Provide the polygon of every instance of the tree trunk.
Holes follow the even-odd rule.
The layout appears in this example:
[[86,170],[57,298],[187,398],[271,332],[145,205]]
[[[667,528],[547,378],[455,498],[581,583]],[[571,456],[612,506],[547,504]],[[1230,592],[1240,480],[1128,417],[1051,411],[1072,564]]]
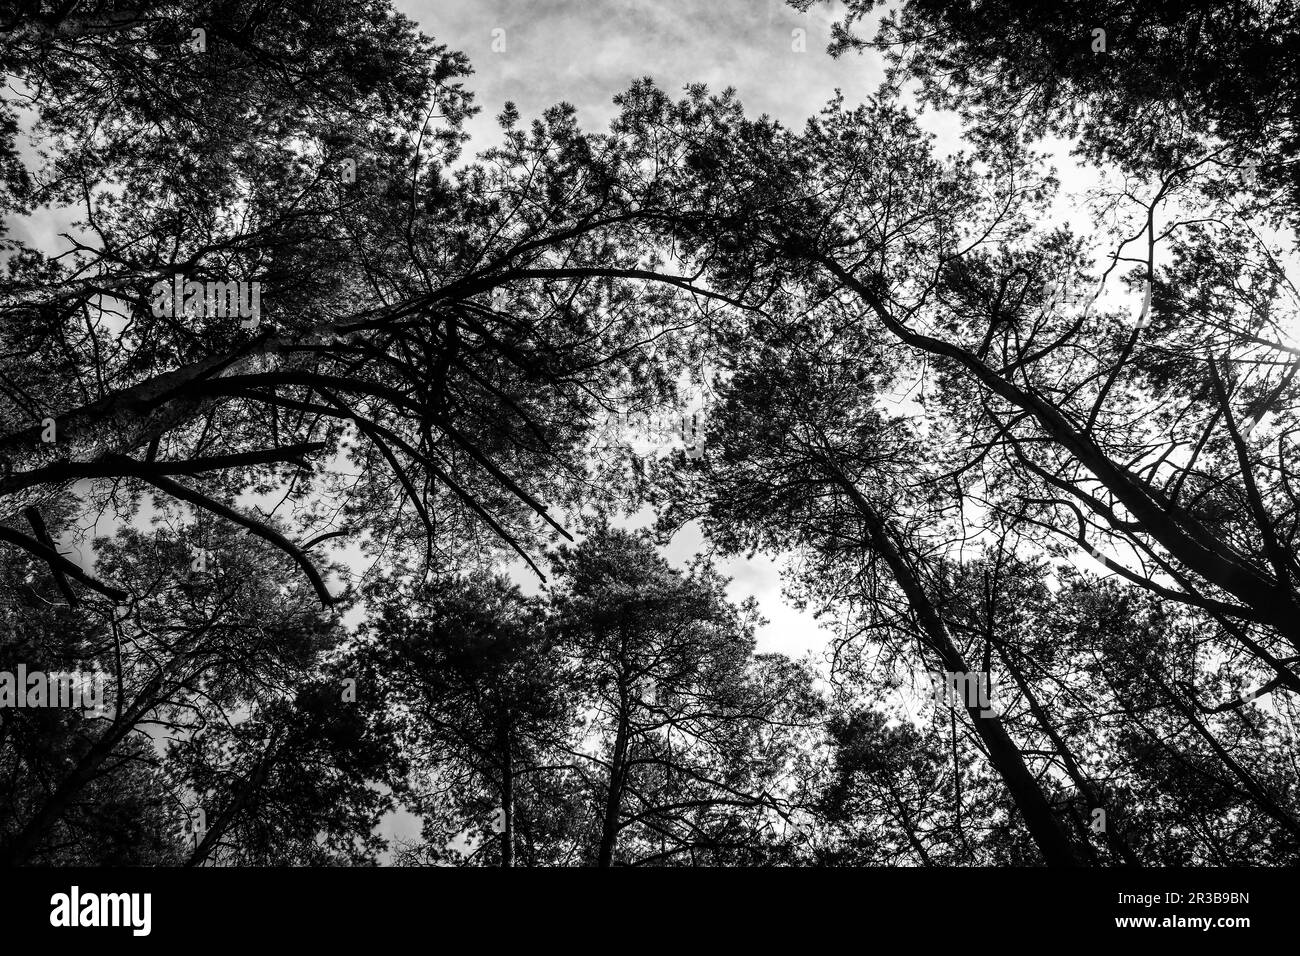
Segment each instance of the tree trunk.
[[232,798],[212,826],[208,829],[203,838],[185,864],[188,867],[201,865],[215,848],[217,844],[264,783],[273,762],[273,756],[281,735],[278,729],[273,734],[265,750],[244,784]]
[[0,852],[0,858],[6,865],[15,866],[26,863],[48,831],[54,826],[84,787],[89,783],[120,742],[128,736],[142,717],[157,704],[160,698],[161,677],[155,677],[141,692],[135,703],[125,714],[120,714],[103,736],[96,741],[45,802],[40,809]]
[[1034,417],[1051,439],[1084,466],[1125,506],[1146,533],[1198,575],[1236,597],[1253,612],[1253,619],[1272,627],[1300,649],[1300,616],[1295,592],[1286,581],[1274,579],[1234,553],[1210,531],[1135,478],[1122,466],[1115,463],[1086,431],[1080,431],[1052,403],[1010,381],[965,348],[907,327],[892,314],[878,295],[837,262],[826,256],[812,257],[859,295],[895,337],[908,345],[934,355],[948,357],[963,366],[990,391]]
[[514,817],[514,784],[512,744],[508,724],[504,724],[500,731],[500,751],[503,756],[501,792],[503,830],[501,844],[501,864],[503,868],[513,867]]
[[118,390],[94,402],[57,414],[52,410],[50,415],[55,421],[55,441],[43,442],[41,422],[0,436],[0,521],[10,521],[26,507],[45,501],[53,494],[48,480],[34,486],[22,480],[23,473],[70,462],[89,463],[113,454],[126,454],[191,421],[227,399],[220,396],[187,394],[198,384],[232,375],[267,372],[304,361],[291,351],[286,359],[279,353],[297,344],[321,342],[350,336],[345,323],[325,323],[296,339],[263,337],[238,350],[196,362]]
[[619,829],[619,821],[630,719],[625,689],[620,685],[620,712],[610,773],[598,863],[600,867],[611,867]]
[[[1092,808],[1104,808],[1101,799],[1076,762],[1065,741],[1060,735],[1039,703],[1026,679],[1000,647],[998,651],[1000,657],[1025,697],[1030,710],[1055,747],[1069,776]],[[1131,866],[1140,866],[1141,862],[1125,839],[1111,826],[1108,820],[1103,832],[1109,845]]]
[[[1074,848],[1021,754],[998,717],[985,714],[979,706],[968,702],[966,706],[976,733],[985,745],[990,762],[1002,778],[1046,862],[1055,866],[1073,866],[1079,864]],[[871,546],[886,562],[908,601],[933,649],[946,670],[964,674],[970,672],[967,663],[950,637],[941,617],[928,598],[916,574],[891,537],[888,526],[856,487],[832,460],[822,457],[832,478],[854,502],[867,527]]]

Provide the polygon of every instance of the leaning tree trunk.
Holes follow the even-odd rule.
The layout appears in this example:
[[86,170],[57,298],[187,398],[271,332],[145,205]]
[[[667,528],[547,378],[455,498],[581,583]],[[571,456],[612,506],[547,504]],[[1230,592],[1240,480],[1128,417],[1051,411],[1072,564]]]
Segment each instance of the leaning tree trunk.
[[[1272,575],[1226,546],[1212,531],[1158,494],[1110,458],[1089,432],[1078,427],[1039,393],[1022,388],[961,346],[912,329],[899,320],[873,290],[833,259],[818,255],[811,257],[861,297],[893,335],[908,346],[955,361],[989,391],[1032,416],[1052,441],[1079,462],[1130,512],[1134,521],[1167,551],[1203,579],[1235,597],[1252,611],[1252,619],[1270,626],[1300,650],[1300,597],[1283,566]],[[1243,466],[1247,497],[1259,500],[1247,467]],[[1260,521],[1258,530],[1268,543],[1273,534],[1266,521]],[[1233,431],[1234,443],[1242,451],[1241,437]],[[1285,563],[1272,554],[1274,565]],[[1270,552],[1280,550],[1274,540]],[[1213,382],[1222,389],[1215,372]]]
[[503,868],[513,867],[514,833],[514,784],[512,744],[508,721],[503,721],[499,731],[499,751],[502,755],[502,777],[501,784],[502,818],[501,863]]
[[185,867],[202,866],[239,816],[246,809],[263,786],[274,762],[282,731],[278,728],[273,734],[254,768],[206,833],[186,862]]
[[0,864],[15,866],[27,863],[50,831],[85,788],[98,774],[101,768],[122,741],[134,731],[145,714],[156,706],[161,698],[162,682],[161,677],[156,677],[144,687],[132,706],[125,712],[118,715],[108,729],[87,751],[36,812],[11,840],[0,849]]
[[[997,716],[985,713],[979,705],[968,702],[967,707],[975,731],[984,744],[994,769],[998,772],[1025,821],[1028,830],[1049,865],[1073,866],[1079,863],[1074,848],[1018,748]],[[824,457],[831,477],[850,497],[867,527],[871,546],[886,562],[917,617],[929,644],[947,671],[965,674],[969,672],[967,662],[952,640],[938,612],[930,601],[913,569],[890,535],[888,525],[836,464]]]
[[630,725],[625,689],[620,687],[621,704],[607,792],[598,862],[599,867],[611,867],[619,829],[619,822]]

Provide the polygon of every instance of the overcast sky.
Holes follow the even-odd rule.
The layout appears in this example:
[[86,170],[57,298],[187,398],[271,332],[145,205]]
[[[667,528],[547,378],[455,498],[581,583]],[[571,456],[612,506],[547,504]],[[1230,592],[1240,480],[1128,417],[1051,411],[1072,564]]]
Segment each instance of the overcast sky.
[[[797,129],[841,89],[850,105],[870,97],[883,79],[882,63],[875,53],[849,54],[836,61],[826,53],[832,22],[842,14],[842,3],[822,3],[802,15],[779,0],[473,0],[396,0],[396,6],[438,41],[467,54],[475,71],[467,82],[483,112],[470,123],[470,154],[498,142],[497,115],[506,101],[513,101],[526,120],[561,100],[574,104],[585,127],[603,129],[615,113],[611,98],[645,75],[673,95],[689,84],[703,82],[715,91],[734,86],[750,115],[766,113]],[[758,633],[760,650],[781,652],[797,657],[825,646],[826,636],[810,616],[787,605],[780,592],[779,562],[760,556],[721,562],[724,571],[733,577],[732,598],[756,595],[768,624]],[[1090,230],[1086,212],[1070,195],[1093,181],[1068,155],[1069,143],[1051,140],[1038,146],[1048,151],[1064,186],[1051,215],[1085,234]],[[959,147],[959,125],[951,114],[927,112],[920,124],[935,135],[940,152]],[[683,563],[704,545],[697,529],[687,528],[665,552],[675,563]],[[511,576],[531,592],[536,579],[520,565]],[[1110,289],[1101,304],[1113,304]]]
[[[395,6],[437,41],[467,54],[475,73],[465,82],[483,111],[469,123],[471,155],[499,141],[495,117],[507,101],[514,102],[526,120],[562,100],[574,104],[585,127],[602,130],[614,115],[613,96],[647,75],[672,95],[690,83],[706,83],[714,92],[733,86],[751,115],[766,113],[797,129],[840,89],[852,105],[877,90],[883,73],[878,57],[870,53],[833,59],[826,52],[832,22],[841,14],[841,4],[820,4],[802,15],[779,0],[395,0]],[[733,577],[732,598],[756,596],[769,623],[759,632],[759,649],[799,656],[825,645],[825,636],[809,616],[789,607],[780,595],[779,562],[760,556],[723,562],[723,570]],[[42,210],[32,217],[8,217],[14,235],[54,254],[66,247],[58,233],[68,228],[69,210]],[[931,114],[922,123],[938,137],[941,149],[956,147],[958,128],[951,115]],[[703,546],[699,531],[690,527],[669,548],[666,556],[680,565]],[[512,575],[529,591],[536,579],[524,569]],[[76,559],[89,560],[88,542],[75,542]],[[96,526],[90,534],[109,532],[108,527]]]
[[[396,7],[417,23],[426,34],[469,57],[475,73],[467,82],[483,112],[471,122],[471,154],[498,141],[494,118],[507,100],[515,103],[525,120],[562,101],[573,104],[584,127],[602,130],[614,115],[612,97],[646,75],[672,95],[691,83],[705,83],[714,91],[734,86],[750,114],[766,113],[798,128],[841,88],[850,101],[860,101],[878,86],[882,73],[874,57],[850,56],[835,61],[825,52],[836,7],[823,5],[801,15],[778,0],[526,0],[397,0]],[[758,633],[760,651],[780,651],[795,657],[824,646],[826,638],[811,617],[788,606],[781,598],[778,563],[764,556],[720,562],[724,571],[733,577],[732,598],[756,596],[769,623]],[[702,548],[702,536],[690,527],[676,538],[665,555],[680,565]],[[535,579],[524,572],[513,575],[528,591]]]
[[[494,118],[506,101],[514,101],[525,120],[561,101],[573,103],[584,126],[603,129],[615,113],[611,97],[646,75],[671,94],[701,81],[717,92],[732,85],[751,114],[766,113],[797,128],[841,88],[852,103],[864,98],[878,86],[882,74],[877,60],[852,55],[837,61],[825,54],[834,9],[824,5],[802,16],[778,0],[436,0],[398,0],[395,5],[435,39],[467,54],[475,71],[467,82],[483,112],[471,123],[470,153],[497,142]],[[823,649],[827,638],[810,615],[790,607],[782,598],[778,562],[759,555],[720,562],[723,571],[732,577],[732,599],[755,595],[768,622],[758,633],[759,648],[798,657]],[[704,545],[697,528],[687,527],[665,552],[672,562],[682,565]],[[389,837],[411,838],[418,834],[419,822],[404,811],[386,818],[380,832]],[[527,590],[533,590],[535,579],[525,571],[511,575]],[[493,53],[493,40],[504,41],[505,50]],[[806,30],[801,44],[794,30]]]
[[[470,155],[499,141],[495,117],[507,101],[514,102],[525,121],[560,101],[575,105],[582,125],[602,130],[616,113],[611,99],[637,79],[648,76],[672,95],[691,83],[706,83],[714,92],[734,86],[750,115],[765,113],[797,129],[841,89],[851,105],[875,93],[884,74],[880,60],[873,52],[834,59],[826,53],[832,22],[842,14],[842,3],[821,3],[803,15],[777,0],[397,0],[394,5],[437,41],[467,54],[475,73],[465,82],[483,111],[470,124]],[[762,555],[719,562],[732,579],[733,599],[754,595],[769,622],[758,634],[760,651],[778,651],[797,657],[824,647],[827,638],[810,615],[790,607],[782,598],[778,562]],[[941,151],[958,147],[959,126],[950,114],[927,113],[921,123],[936,136]],[[689,527],[669,546],[666,557],[681,565],[703,546],[702,536]],[[1067,184],[1074,178],[1063,142],[1053,156]],[[519,562],[511,577],[532,592],[536,579]]]
[[[752,113],[765,113],[797,125],[829,99],[838,85],[854,101],[878,84],[882,73],[874,60],[853,56],[835,62],[825,52],[835,8],[823,4],[806,14],[799,14],[779,0],[473,0],[397,0],[396,6],[440,42],[467,53],[476,73],[469,83],[484,108],[474,130],[490,131],[493,118],[506,100],[514,101],[525,118],[563,100],[575,105],[583,122],[602,127],[614,115],[610,99],[640,77],[652,76],[661,87],[673,93],[690,83],[704,83],[716,90],[734,86]],[[801,44],[795,30],[806,31]]]
[[[430,36],[469,57],[474,73],[466,82],[483,112],[469,123],[471,155],[499,141],[495,117],[507,101],[513,101],[526,121],[560,101],[573,104],[584,127],[603,130],[614,114],[612,97],[647,75],[672,96],[689,84],[704,83],[716,92],[733,86],[751,115],[766,113],[797,129],[841,89],[851,105],[875,92],[883,75],[875,54],[849,55],[835,61],[826,52],[831,26],[842,7],[825,3],[802,15],[778,0],[394,0],[395,5]],[[731,596],[737,601],[753,594],[768,622],[758,633],[760,651],[779,651],[795,657],[822,651],[828,638],[811,616],[790,607],[781,594],[780,560],[760,555],[720,562],[723,572],[733,577]],[[14,235],[55,252],[67,217],[47,210],[29,220],[9,219]],[[666,557],[681,566],[705,545],[697,528],[687,527],[666,550]],[[930,115],[921,122],[938,137],[941,151],[957,144],[957,127],[951,116]],[[418,820],[404,812],[384,821],[384,833],[408,838],[418,833]],[[537,581],[526,570],[512,575],[529,592]]]

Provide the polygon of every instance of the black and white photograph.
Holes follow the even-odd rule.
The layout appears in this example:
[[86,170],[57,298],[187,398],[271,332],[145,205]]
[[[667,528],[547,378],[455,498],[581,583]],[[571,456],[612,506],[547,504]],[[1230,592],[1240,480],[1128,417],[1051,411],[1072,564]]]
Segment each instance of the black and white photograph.
[[687,913],[760,926],[782,909],[916,933],[975,933],[1000,898],[1012,941],[1019,911],[1069,937],[1241,946],[1294,921],[1281,904],[1300,856],[1300,3],[1269,0],[4,0],[0,18],[0,914],[53,941],[172,940],[310,897],[311,913],[264,930],[268,944],[309,928],[329,939],[347,907],[427,908],[434,924],[457,919],[458,894],[532,902],[561,922],[611,898],[664,916],[625,916],[622,932],[683,932]]

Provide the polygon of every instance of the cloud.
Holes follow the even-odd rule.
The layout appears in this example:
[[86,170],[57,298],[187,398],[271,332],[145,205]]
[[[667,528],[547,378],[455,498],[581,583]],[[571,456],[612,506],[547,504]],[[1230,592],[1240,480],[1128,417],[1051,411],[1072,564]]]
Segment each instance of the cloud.
[[[733,85],[751,114],[767,113],[789,124],[800,125],[829,99],[837,86],[843,88],[850,101],[864,98],[881,80],[880,64],[873,58],[853,56],[834,61],[825,52],[834,11],[821,5],[802,15],[778,0],[548,0],[524,3],[513,0],[399,0],[396,6],[435,39],[469,55],[476,74],[467,83],[485,110],[470,126],[476,136],[494,137],[492,119],[506,100],[515,102],[525,118],[561,101],[574,104],[583,123],[602,128],[613,115],[612,97],[640,77],[651,76],[663,88],[674,93],[691,83],[706,83],[715,91]],[[806,30],[806,49],[795,51],[794,30]],[[504,30],[504,50],[493,51],[493,30]]]

